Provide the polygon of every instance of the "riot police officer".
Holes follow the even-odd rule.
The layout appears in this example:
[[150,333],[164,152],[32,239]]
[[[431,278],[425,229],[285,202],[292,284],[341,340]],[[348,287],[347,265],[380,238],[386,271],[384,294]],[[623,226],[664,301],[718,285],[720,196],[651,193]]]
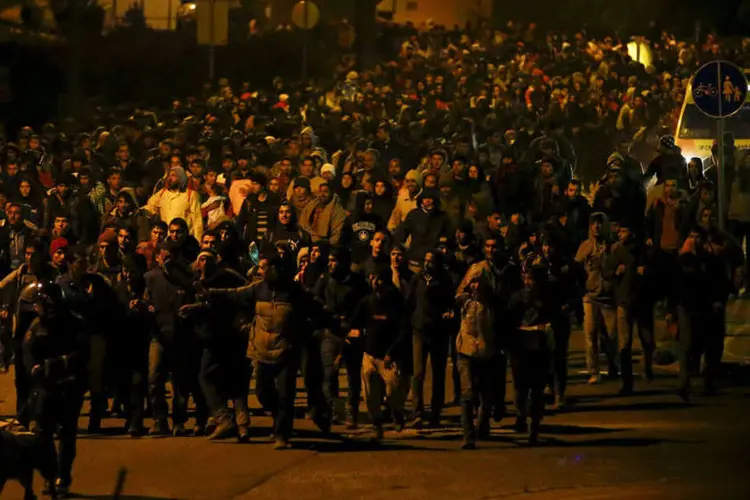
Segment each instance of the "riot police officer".
[[23,348],[25,363],[30,377],[32,394],[30,399],[31,431],[37,433],[46,446],[54,447],[54,435],[56,431],[59,438],[59,448],[57,452],[57,478],[54,485],[49,485],[51,492],[66,495],[72,480],[71,471],[76,452],[77,426],[83,400],[85,365],[85,339],[81,322],[63,303],[63,292],[59,285],[48,282],[40,282],[35,285],[30,298],[37,316],[29,327],[24,339]]

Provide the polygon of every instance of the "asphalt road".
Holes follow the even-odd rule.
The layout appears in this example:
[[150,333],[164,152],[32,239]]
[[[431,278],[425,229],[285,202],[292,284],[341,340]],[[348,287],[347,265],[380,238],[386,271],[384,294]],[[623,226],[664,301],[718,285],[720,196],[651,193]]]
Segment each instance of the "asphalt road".
[[[543,423],[541,447],[528,448],[522,436],[512,433],[512,417],[493,427],[491,440],[472,451],[459,450],[460,432],[457,407],[448,409],[445,427],[434,431],[386,432],[385,442],[376,448],[369,444],[365,430],[337,439],[322,440],[309,420],[297,420],[293,450],[274,451],[269,440],[270,417],[253,417],[253,440],[244,446],[231,441],[213,443],[201,438],[130,438],[121,434],[121,420],[105,420],[106,436],[81,436],[72,489],[86,499],[111,498],[119,469],[128,468],[122,499],[345,499],[500,498],[557,499],[750,499],[750,381],[742,369],[732,370],[720,396],[684,403],[674,395],[674,366],[659,371],[655,383],[636,382],[636,397],[617,398],[618,383],[609,381],[594,387],[584,385],[582,335],[576,331],[572,344],[570,394],[575,404],[568,412],[548,414]],[[12,415],[13,397],[11,376],[0,376],[0,415]],[[21,489],[11,482],[0,496],[3,500],[21,498]],[[84,429],[88,420],[83,416],[80,425]]]

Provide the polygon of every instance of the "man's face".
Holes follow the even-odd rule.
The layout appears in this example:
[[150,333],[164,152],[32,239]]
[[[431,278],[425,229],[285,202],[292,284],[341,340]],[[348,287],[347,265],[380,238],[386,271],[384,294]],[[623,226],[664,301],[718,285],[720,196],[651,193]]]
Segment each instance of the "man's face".
[[370,243],[372,249],[376,254],[380,254],[382,252],[385,242],[385,236],[382,232],[377,232],[373,237]]
[[150,235],[151,237],[151,241],[152,243],[157,244],[163,241],[166,235],[164,229],[161,227],[154,227],[151,231]]
[[547,162],[543,162],[541,165],[541,173],[543,177],[548,178],[552,177],[554,173],[554,168],[551,163]]
[[630,240],[631,234],[630,228],[622,226],[620,226],[617,233],[619,241],[624,242],[626,242]]
[[391,176],[395,176],[398,175],[401,171],[401,164],[400,159],[393,159],[389,161],[388,171]]
[[64,184],[58,184],[56,187],[57,193],[61,196],[59,197],[66,198],[70,193],[70,188],[68,185]]
[[436,258],[433,252],[427,252],[424,257],[423,264],[423,270],[428,273],[434,272],[435,268],[435,262]]
[[321,203],[326,204],[330,203],[332,199],[332,194],[329,186],[327,185],[321,185],[319,189],[319,196]]
[[170,171],[168,175],[167,181],[168,187],[170,190],[178,189],[180,185],[180,177],[176,171]]
[[497,213],[494,213],[487,217],[488,222],[488,226],[490,230],[494,231],[498,231],[500,228],[502,220],[501,215]]
[[416,194],[418,191],[419,187],[416,181],[412,179],[407,179],[406,181],[406,185],[408,192],[412,195]]
[[66,258],[66,249],[60,248],[55,251],[52,255],[51,259],[53,264],[57,267],[61,267],[65,264]]
[[399,249],[393,249],[390,254],[390,262],[392,267],[399,267],[402,265],[404,258],[403,252]]
[[56,234],[60,235],[64,234],[69,227],[69,221],[67,217],[56,217],[53,224],[53,229]]
[[118,212],[122,215],[129,215],[133,208],[131,202],[128,198],[124,196],[120,196],[117,200],[117,208]]
[[255,181],[251,181],[250,185],[249,186],[249,192],[254,195],[255,195],[259,194],[262,190],[262,188],[261,184]]
[[129,148],[126,146],[120,146],[117,151],[116,155],[117,155],[118,160],[125,162],[129,160]]
[[328,269],[329,273],[333,274],[337,271],[339,263],[337,258],[334,256],[329,256],[328,261]]
[[424,198],[421,203],[422,207],[425,211],[430,212],[434,210],[435,206],[435,200],[431,198]]
[[292,209],[288,206],[280,206],[278,213],[278,219],[280,224],[285,225],[290,224],[292,220]]
[[175,224],[170,224],[168,228],[168,238],[173,241],[179,241],[185,236],[185,232],[181,225]]
[[494,260],[498,254],[499,248],[498,241],[494,239],[487,239],[484,246],[484,253],[485,259],[490,260]]
[[273,192],[274,193],[278,193],[280,190],[280,185],[279,180],[274,178],[269,181],[268,187],[269,191]]
[[230,172],[234,167],[234,161],[230,158],[224,158],[222,161],[222,170],[225,172]]
[[364,170],[368,172],[372,171],[375,167],[377,159],[375,154],[371,152],[367,152],[364,156],[363,166]]
[[244,157],[240,157],[242,158],[239,158],[237,164],[239,169],[243,171],[247,171],[249,166],[249,163],[248,158]]
[[704,203],[710,203],[713,199],[713,191],[703,188],[705,189],[701,189],[700,194],[700,200]]
[[90,177],[87,175],[79,175],[78,178],[81,187],[84,191],[88,191],[90,187],[91,181]]
[[307,193],[307,188],[303,186],[297,185],[296,184],[293,191],[295,196],[299,198],[303,198]]
[[456,160],[453,163],[452,168],[452,172],[454,176],[454,177],[458,177],[462,176],[465,170],[465,165],[462,161]]
[[110,190],[114,191],[118,191],[121,187],[122,182],[120,173],[113,173],[107,178],[107,182]]
[[287,159],[288,160],[283,160],[280,164],[280,170],[281,174],[286,175],[291,175],[292,169],[292,163]]
[[210,249],[217,249],[217,239],[215,235],[211,234],[205,234],[201,241],[201,250]]
[[160,156],[164,157],[168,157],[171,153],[171,146],[167,143],[161,143],[159,147],[159,152]]
[[591,228],[591,232],[594,237],[597,237],[601,235],[602,229],[603,226],[601,221],[597,219],[592,222],[590,226]]
[[384,129],[380,128],[376,131],[376,136],[379,141],[383,141],[384,142],[388,140],[388,135]]
[[101,242],[98,248],[100,257],[104,257],[110,254],[110,250],[111,246],[108,242]]
[[437,169],[442,165],[443,159],[442,155],[437,154],[433,154],[430,159],[430,164],[433,169]]
[[21,196],[25,198],[29,196],[31,190],[31,186],[29,182],[25,181],[24,181],[19,184],[19,189]]
[[570,183],[569,183],[567,188],[566,191],[566,196],[567,196],[569,200],[574,200],[578,197],[579,193],[579,188],[576,184]]
[[300,166],[300,175],[304,177],[308,177],[309,178],[313,176],[314,170],[314,163],[310,159],[304,160]]
[[696,231],[691,231],[689,234],[688,238],[691,242],[694,248],[698,248],[700,246],[701,242],[701,234]]
[[321,255],[321,250],[319,246],[313,246],[310,251],[310,262],[316,262],[320,259]]
[[124,229],[120,229],[118,232],[118,245],[121,250],[125,250],[130,248],[132,243],[132,239],[130,233]]
[[708,209],[701,210],[700,221],[700,225],[704,228],[708,229],[713,227],[713,214],[712,210]]
[[196,265],[196,270],[205,276],[210,276],[215,268],[216,263],[214,258],[205,255],[201,255],[197,260]]
[[6,167],[6,171],[7,175],[12,177],[17,175],[19,170],[19,167],[17,163],[9,163]]
[[37,137],[34,137],[30,138],[28,143],[29,149],[36,150],[40,148],[40,141]]
[[210,186],[212,186],[216,184],[217,177],[217,173],[213,171],[209,171],[205,173],[204,181],[205,185]]

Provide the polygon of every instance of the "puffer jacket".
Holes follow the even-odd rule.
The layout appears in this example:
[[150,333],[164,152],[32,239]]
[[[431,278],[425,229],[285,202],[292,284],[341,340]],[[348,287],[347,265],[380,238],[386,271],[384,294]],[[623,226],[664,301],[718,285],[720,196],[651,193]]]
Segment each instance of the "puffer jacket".
[[[209,296],[223,296],[235,301],[250,303],[254,311],[254,318],[250,325],[247,357],[266,364],[277,364],[283,362],[287,354],[300,348],[313,329],[328,327],[329,321],[322,305],[305,292],[298,283],[287,280],[272,285],[265,281],[256,282],[239,288],[209,289]],[[312,321],[312,329],[308,322]]]

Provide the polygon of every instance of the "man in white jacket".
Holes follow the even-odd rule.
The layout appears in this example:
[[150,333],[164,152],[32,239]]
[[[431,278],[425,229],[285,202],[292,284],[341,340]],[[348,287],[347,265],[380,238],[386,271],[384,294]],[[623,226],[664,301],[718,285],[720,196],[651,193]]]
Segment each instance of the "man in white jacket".
[[170,169],[164,188],[152,195],[143,209],[154,215],[158,215],[161,220],[168,224],[175,218],[182,218],[187,222],[190,234],[200,241],[203,233],[203,224],[200,199],[198,193],[187,186],[188,182],[186,171],[181,167],[175,166]]

